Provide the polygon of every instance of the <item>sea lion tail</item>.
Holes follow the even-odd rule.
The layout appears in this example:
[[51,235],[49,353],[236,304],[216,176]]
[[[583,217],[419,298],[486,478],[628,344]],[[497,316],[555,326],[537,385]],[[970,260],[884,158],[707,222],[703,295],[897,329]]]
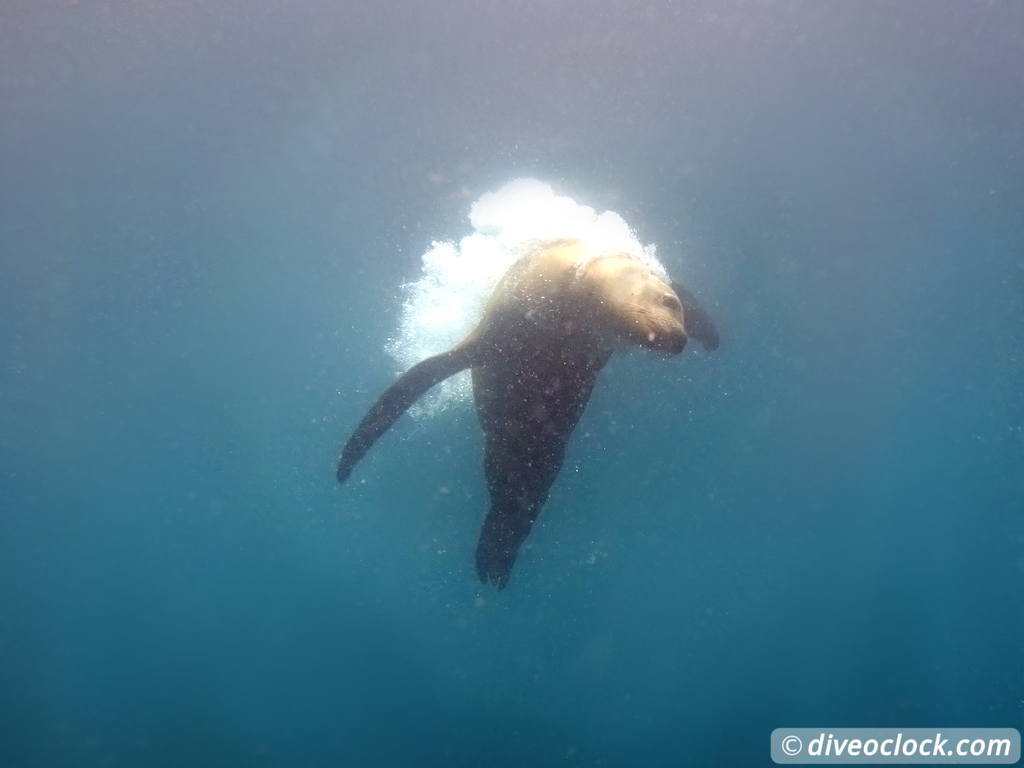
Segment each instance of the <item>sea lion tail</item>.
[[697,300],[693,294],[677,282],[672,282],[672,286],[683,308],[684,314],[684,324],[687,335],[699,340],[707,351],[712,351],[718,348],[720,341],[718,330],[714,322]]
[[475,345],[463,343],[448,351],[426,359],[415,365],[398,378],[379,398],[359,424],[345,445],[337,469],[337,480],[343,483],[349,476],[353,468],[373,445],[417,399],[433,386],[472,365]]

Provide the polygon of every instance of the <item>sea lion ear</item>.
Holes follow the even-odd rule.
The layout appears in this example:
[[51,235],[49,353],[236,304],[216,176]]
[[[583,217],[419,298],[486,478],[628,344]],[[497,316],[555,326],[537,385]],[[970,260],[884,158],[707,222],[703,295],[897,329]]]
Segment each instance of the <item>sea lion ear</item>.
[[679,283],[673,281],[671,285],[682,305],[684,316],[684,324],[687,335],[699,340],[707,351],[712,351],[718,348],[720,341],[718,331],[714,322],[693,295]]

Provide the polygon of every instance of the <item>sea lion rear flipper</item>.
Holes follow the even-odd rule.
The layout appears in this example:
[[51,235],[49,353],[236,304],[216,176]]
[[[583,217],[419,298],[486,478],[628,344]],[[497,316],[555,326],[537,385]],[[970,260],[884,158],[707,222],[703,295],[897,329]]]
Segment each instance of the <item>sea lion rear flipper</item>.
[[564,442],[540,453],[520,453],[492,438],[486,446],[485,471],[492,501],[491,508],[484,522],[476,552],[476,570],[482,582],[495,584],[500,591],[506,586],[519,549],[529,534],[561,466],[564,453]]
[[697,300],[695,296],[678,282],[672,282],[672,287],[680,301],[684,311],[684,322],[687,335],[699,340],[707,351],[712,351],[718,348],[720,341],[718,331],[714,322]]
[[484,468],[491,504],[480,535],[476,553],[476,569],[481,580],[502,589],[506,586],[518,552],[539,515],[562,465],[567,443],[589,399],[598,373],[608,360],[611,349],[559,347],[535,349],[526,359],[505,358],[474,368],[473,373],[478,412],[485,435]]
[[426,359],[415,365],[402,375],[384,392],[362,420],[345,445],[337,469],[338,482],[345,482],[357,462],[362,458],[378,438],[391,427],[394,423],[418,398],[435,385],[472,365],[475,345],[461,344],[452,350]]

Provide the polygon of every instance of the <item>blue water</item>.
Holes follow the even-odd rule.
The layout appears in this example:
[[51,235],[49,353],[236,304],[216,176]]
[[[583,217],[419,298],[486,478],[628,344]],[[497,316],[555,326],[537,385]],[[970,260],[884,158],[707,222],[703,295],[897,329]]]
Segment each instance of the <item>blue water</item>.
[[[778,726],[1022,726],[1024,698],[1024,5],[1012,2],[548,3],[330,3],[317,0],[78,4],[19,1],[0,11],[0,766],[637,766],[769,764],[768,733]],[[341,488],[332,467],[345,436],[396,372],[383,346],[398,324],[402,283],[415,279],[431,239],[463,236],[470,201],[516,176],[534,175],[599,210],[616,209],[707,302],[723,330],[722,349],[666,360],[635,352],[612,359],[572,442],[563,472],[505,592],[484,588],[473,574],[473,550],[486,505],[477,422],[469,407],[398,424]]]

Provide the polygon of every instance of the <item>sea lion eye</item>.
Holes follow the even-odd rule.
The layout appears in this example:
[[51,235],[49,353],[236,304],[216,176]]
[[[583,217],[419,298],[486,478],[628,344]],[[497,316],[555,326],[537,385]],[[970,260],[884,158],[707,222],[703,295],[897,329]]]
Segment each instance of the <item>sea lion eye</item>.
[[682,307],[678,298],[673,294],[664,294],[661,300],[661,303],[664,307],[675,310],[681,311]]

